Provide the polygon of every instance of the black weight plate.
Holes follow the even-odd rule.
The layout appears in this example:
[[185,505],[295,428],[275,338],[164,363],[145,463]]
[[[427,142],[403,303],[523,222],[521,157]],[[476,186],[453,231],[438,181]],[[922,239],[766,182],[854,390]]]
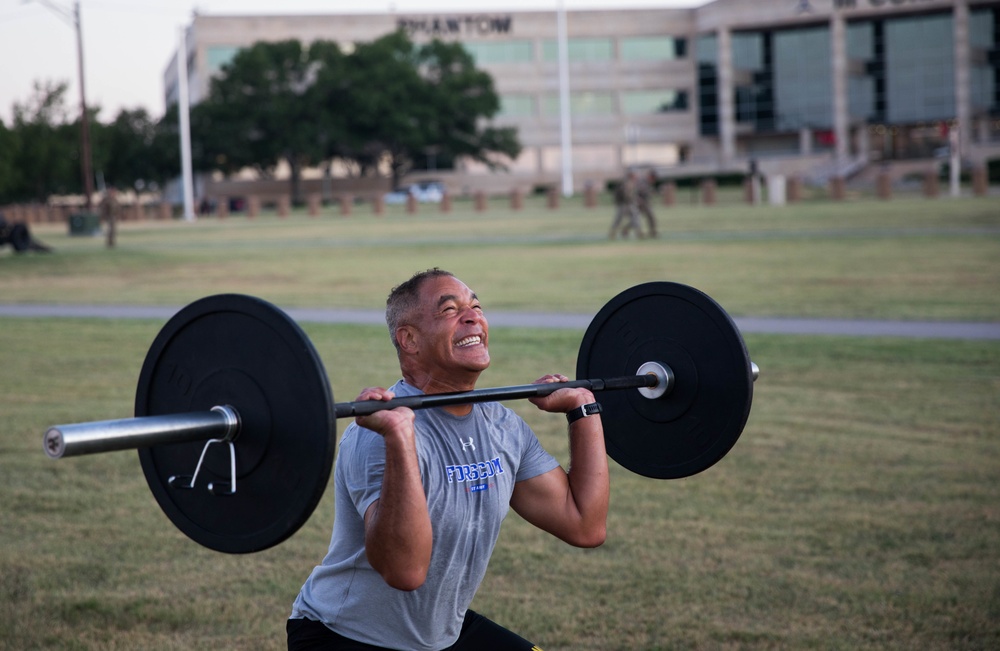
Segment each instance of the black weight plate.
[[335,452],[336,426],[333,397],[323,365],[307,336],[289,316],[272,304],[250,296],[228,294],[205,297],[181,309],[160,331],[148,352],[140,374],[135,403],[136,417],[211,410],[215,405],[230,405],[239,413],[242,427],[234,443],[236,454],[236,494],[219,496],[208,490],[208,484],[230,481],[230,460],[228,444],[209,445],[193,489],[171,487],[170,477],[193,475],[205,442],[160,445],[138,450],[141,464],[151,491],[168,518],[191,539],[208,548],[227,553],[249,553],[273,547],[295,533],[310,517],[327,486]]
[[602,417],[608,454],[619,464],[636,473],[661,480],[690,476],[713,466],[734,446],[746,423],[752,402],[753,375],[745,343],[731,318],[712,298],[689,286],[667,282],[652,282],[633,287],[616,296],[598,312],[583,337],[577,363],[577,377],[583,379],[634,375],[645,361],[659,362],[671,368],[675,377],[674,389],[662,398],[648,399],[635,390],[606,391],[597,396],[604,409]]

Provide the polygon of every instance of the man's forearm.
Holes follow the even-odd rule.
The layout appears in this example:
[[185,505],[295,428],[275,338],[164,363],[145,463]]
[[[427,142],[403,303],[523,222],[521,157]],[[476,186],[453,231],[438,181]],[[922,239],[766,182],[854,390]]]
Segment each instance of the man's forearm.
[[603,542],[606,534],[606,523],[609,506],[610,485],[608,464],[600,416],[592,416],[578,420],[570,425],[570,461],[568,477],[572,498],[580,515],[581,530],[585,532],[587,538],[593,537],[590,543],[595,545]]
[[418,465],[414,438],[410,436],[386,435],[386,460],[380,497],[366,516],[366,552],[370,563],[392,587],[403,590],[413,590],[423,584],[430,562],[432,538],[432,531]]

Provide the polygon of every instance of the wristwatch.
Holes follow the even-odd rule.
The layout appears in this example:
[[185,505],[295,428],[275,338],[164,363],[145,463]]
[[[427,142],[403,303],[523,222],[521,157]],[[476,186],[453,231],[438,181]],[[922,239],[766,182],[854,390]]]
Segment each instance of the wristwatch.
[[601,413],[602,409],[601,404],[596,402],[579,406],[566,413],[567,422],[571,424],[582,418]]

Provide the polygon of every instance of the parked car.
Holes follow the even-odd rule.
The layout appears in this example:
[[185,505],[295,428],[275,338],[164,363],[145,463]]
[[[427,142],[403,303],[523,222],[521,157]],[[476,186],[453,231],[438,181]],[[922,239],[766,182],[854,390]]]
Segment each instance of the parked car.
[[387,204],[401,204],[406,202],[408,196],[413,196],[418,202],[425,203],[439,203],[443,199],[446,189],[443,183],[435,181],[424,181],[403,186],[385,195],[384,199]]

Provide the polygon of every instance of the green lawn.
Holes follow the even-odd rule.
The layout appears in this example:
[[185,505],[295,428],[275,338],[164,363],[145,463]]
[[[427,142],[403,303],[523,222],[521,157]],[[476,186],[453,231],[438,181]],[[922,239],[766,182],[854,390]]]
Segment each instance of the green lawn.
[[[612,463],[612,512],[607,543],[594,551],[573,549],[510,516],[474,607],[552,651],[703,649],[997,649],[1000,637],[1000,342],[750,335],[746,345],[761,370],[747,427],[731,452],[711,470],[683,480],[645,480]],[[606,242],[610,212],[578,207],[550,214],[540,203],[515,214],[497,207],[482,215],[459,203],[452,214],[322,216],[125,224],[116,250],[108,252],[100,239],[67,237],[63,226],[36,225],[33,233],[56,249],[52,255],[0,255],[0,302],[181,304],[207,294],[242,290],[286,306],[380,307],[390,286],[415,270],[436,265],[451,269],[471,284],[489,308],[593,312],[622,289],[645,280],[675,280],[702,288],[734,314],[1000,321],[1000,206],[995,199],[935,200],[900,199],[889,202],[806,203],[780,209],[688,206],[659,211],[664,238],[637,242]],[[334,503],[330,491],[299,533],[276,548],[243,557],[218,554],[192,543],[168,522],[148,490],[134,451],[49,460],[40,448],[46,425],[130,416],[141,360],[162,322],[1,318],[0,334],[0,649],[281,649],[284,620],[301,583],[327,550]],[[383,327],[304,323],[328,371],[337,401],[352,400],[361,387],[392,382],[399,373]],[[553,369],[573,373],[582,331],[496,328],[491,333],[492,366],[480,386],[519,385]],[[555,456],[566,461],[565,420],[513,402]]]

